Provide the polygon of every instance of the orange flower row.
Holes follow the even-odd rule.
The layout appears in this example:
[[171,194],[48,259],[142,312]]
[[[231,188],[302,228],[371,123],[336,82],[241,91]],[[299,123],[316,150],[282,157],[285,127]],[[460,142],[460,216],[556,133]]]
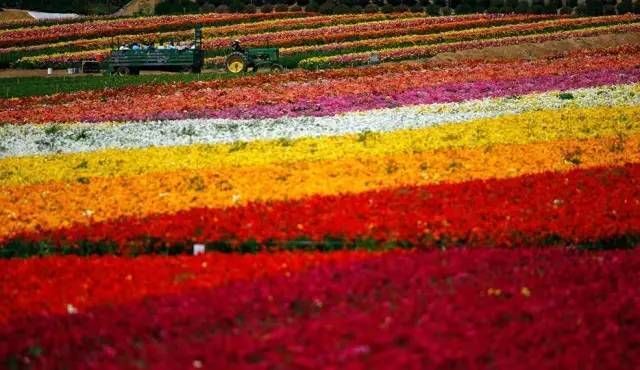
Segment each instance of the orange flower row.
[[467,181],[473,179],[503,178],[547,171],[561,171],[577,168],[617,165],[640,160],[640,136],[632,136],[620,142],[618,137],[587,140],[572,140],[468,149],[435,150],[418,153],[307,162],[286,163],[244,167],[222,166],[211,169],[144,174],[139,176],[95,178],[78,177],[75,182],[56,182],[23,186],[5,187],[0,197],[0,216],[5,222],[0,225],[0,240],[19,233],[59,228],[76,223],[87,223],[112,219],[122,216],[140,216],[162,213],[170,213],[195,207],[223,207],[255,201],[298,199],[317,194],[324,195],[359,192],[386,187],[408,185]]

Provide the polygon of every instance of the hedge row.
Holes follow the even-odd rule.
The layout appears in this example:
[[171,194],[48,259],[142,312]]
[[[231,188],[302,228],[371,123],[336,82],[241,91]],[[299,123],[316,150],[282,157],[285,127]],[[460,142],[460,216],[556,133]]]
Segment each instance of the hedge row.
[[[280,12],[305,10],[311,12],[319,12],[325,14],[338,14],[342,13],[411,11],[418,12],[425,11],[431,15],[463,14],[477,12],[502,13],[531,13],[538,14],[559,12],[565,14],[592,15],[622,14],[629,12],[640,13],[640,1],[624,0],[617,4],[617,0],[586,0],[586,4],[578,6],[577,0],[567,0],[565,7],[560,0],[551,0],[546,6],[543,0],[534,0],[530,7],[528,1],[514,0],[449,0],[448,5],[446,0],[198,0],[194,2],[190,0],[165,0],[156,7],[156,14],[174,14],[208,12]],[[0,7],[25,9],[54,12],[71,12],[85,14],[109,14],[126,4],[129,0],[0,0]]]
[[[430,245],[417,245],[407,241],[398,240],[394,241],[380,241],[368,238],[360,238],[349,240],[337,237],[327,237],[320,241],[316,241],[304,236],[293,240],[285,241],[269,241],[261,243],[251,239],[241,242],[221,241],[204,243],[206,252],[251,254],[262,252],[301,251],[319,251],[358,250],[383,251],[395,248],[410,249],[418,249],[431,248],[445,250],[449,248],[468,248],[464,241],[454,241],[445,234]],[[74,255],[83,256],[108,255],[127,256],[131,257],[145,255],[184,255],[193,253],[193,245],[185,243],[168,244],[155,238],[146,238],[139,245],[121,246],[107,240],[103,241],[83,241],[72,244],[58,244],[47,241],[34,241],[18,239],[10,240],[0,247],[0,259],[38,257],[58,255]],[[577,250],[611,250],[634,249],[640,245],[640,234],[624,234],[601,239],[580,241],[566,240],[556,234],[550,234],[533,245],[537,247],[558,247],[565,246]]]
[[530,6],[527,0],[449,0],[447,5],[447,0],[252,0],[249,4],[249,0],[201,0],[197,4],[187,0],[167,0],[158,6],[156,12],[160,14],[172,14],[185,12],[273,12],[299,11],[303,9],[309,12],[316,12],[324,14],[338,14],[367,12],[372,13],[381,11],[386,13],[410,11],[415,12],[425,12],[430,15],[467,14],[477,12],[500,13],[514,13],[551,14],[556,13],[595,16],[600,15],[621,14],[632,12],[640,13],[640,1],[622,0],[618,5],[615,0],[586,0],[586,4],[578,6],[577,0],[567,0],[564,6],[562,0],[551,0],[545,5],[544,0],[534,0]]

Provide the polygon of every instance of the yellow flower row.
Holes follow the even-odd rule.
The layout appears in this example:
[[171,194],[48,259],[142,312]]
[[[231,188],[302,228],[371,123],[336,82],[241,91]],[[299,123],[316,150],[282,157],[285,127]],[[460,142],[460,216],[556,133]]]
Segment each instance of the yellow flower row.
[[466,148],[437,149],[428,151],[401,152],[378,156],[352,157],[328,160],[269,163],[237,167],[232,164],[213,169],[152,173],[126,177],[78,177],[74,182],[55,182],[31,185],[3,187],[0,197],[0,240],[22,232],[63,227],[71,224],[112,219],[122,216],[142,216],[160,213],[170,213],[194,207],[222,207],[244,204],[251,201],[298,199],[315,194],[325,195],[360,192],[385,187],[443,182],[457,182],[475,179],[502,178],[549,171],[562,171],[580,167],[607,166],[640,161],[640,135],[619,135],[599,138]]
[[128,176],[149,173],[241,166],[259,166],[304,161],[332,160],[350,158],[367,158],[405,153],[413,153],[455,147],[475,148],[501,144],[520,144],[570,139],[585,139],[603,136],[625,136],[640,132],[640,107],[610,107],[540,111],[473,121],[462,124],[450,124],[414,130],[404,130],[385,133],[365,133],[333,137],[307,138],[295,140],[259,141],[244,143],[137,149],[131,150],[108,150],[96,152],[0,159],[0,186],[31,184],[53,181],[74,181],[78,178],[114,176]]

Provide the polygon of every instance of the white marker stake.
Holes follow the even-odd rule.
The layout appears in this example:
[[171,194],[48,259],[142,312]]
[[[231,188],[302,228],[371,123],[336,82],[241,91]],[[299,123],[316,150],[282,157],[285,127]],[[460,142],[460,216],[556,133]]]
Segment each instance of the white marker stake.
[[205,252],[205,245],[203,244],[194,244],[193,247],[193,254],[195,255],[204,254]]

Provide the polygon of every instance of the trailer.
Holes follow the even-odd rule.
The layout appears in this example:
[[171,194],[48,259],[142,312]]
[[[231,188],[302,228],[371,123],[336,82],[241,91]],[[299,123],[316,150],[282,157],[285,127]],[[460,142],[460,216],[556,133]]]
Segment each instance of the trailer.
[[[108,58],[101,64],[101,68],[105,73],[115,75],[137,75],[143,70],[183,72],[200,73],[204,65],[204,58],[205,54],[202,48],[202,30],[200,26],[196,26],[194,33],[194,40],[191,46],[183,48],[177,47],[167,47],[163,48],[151,46],[140,46],[136,48],[114,48]],[[87,63],[87,69],[92,70],[96,69],[95,64]],[[85,66],[83,62],[83,73],[85,70]]]

